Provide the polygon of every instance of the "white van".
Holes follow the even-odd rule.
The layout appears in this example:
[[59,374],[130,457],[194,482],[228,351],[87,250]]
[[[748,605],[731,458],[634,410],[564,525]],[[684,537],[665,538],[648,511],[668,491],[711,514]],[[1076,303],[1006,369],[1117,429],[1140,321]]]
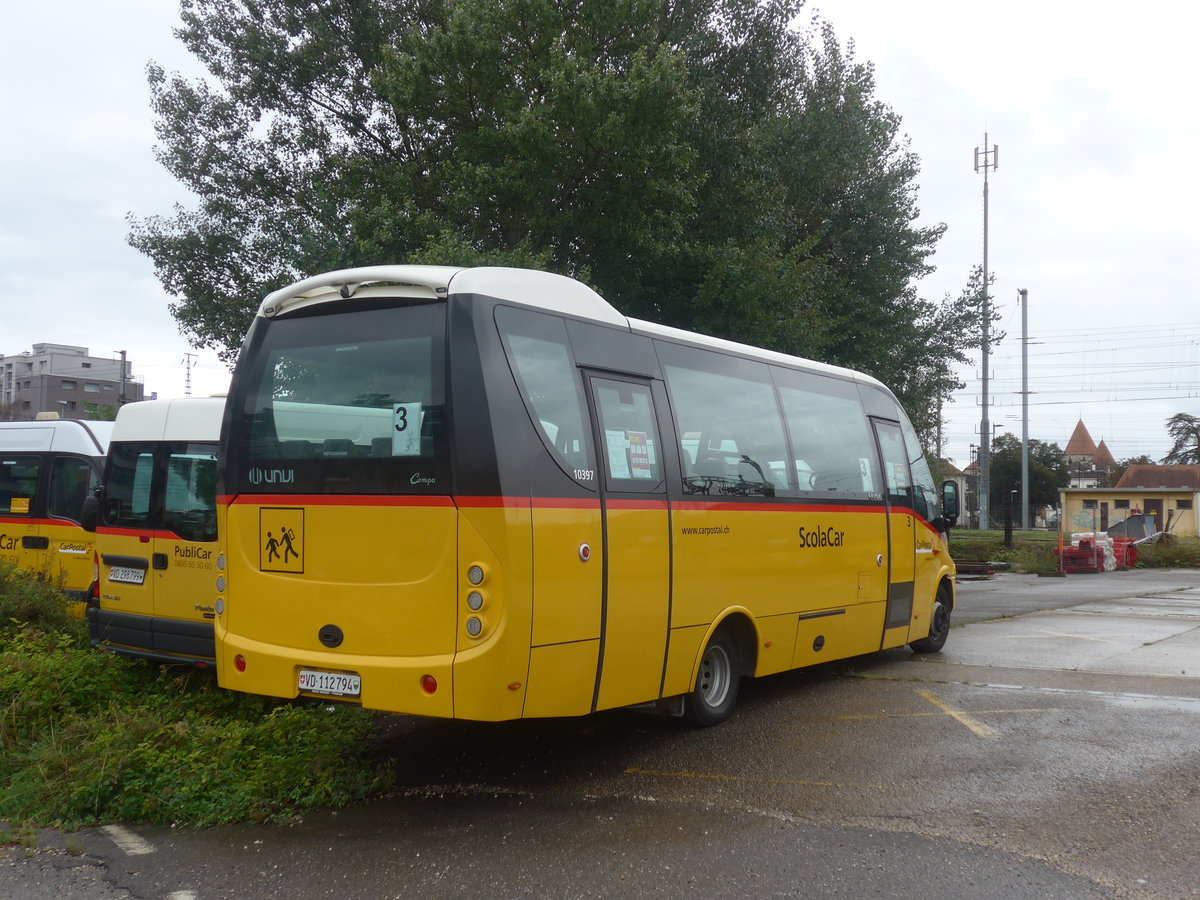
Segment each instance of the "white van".
[[81,528],[83,506],[88,493],[99,484],[106,453],[114,422],[75,420],[40,420],[16,422],[0,422],[0,559],[39,574],[66,591],[74,613],[82,617],[85,602],[90,595],[94,573],[93,556],[93,536]]
[[191,398],[140,402],[123,406],[117,418],[104,474],[96,526],[96,549],[99,560],[98,592],[86,611],[92,643],[104,649],[163,662],[209,666],[214,662],[213,607],[218,550],[215,505],[217,449],[224,407],[224,398]]

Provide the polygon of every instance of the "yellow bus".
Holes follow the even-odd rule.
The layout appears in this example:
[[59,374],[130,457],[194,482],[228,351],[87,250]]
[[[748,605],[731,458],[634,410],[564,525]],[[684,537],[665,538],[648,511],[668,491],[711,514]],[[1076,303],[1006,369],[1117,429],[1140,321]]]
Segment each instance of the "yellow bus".
[[71,612],[81,617],[92,587],[94,572],[92,536],[81,528],[83,502],[99,481],[113,422],[56,419],[0,423],[0,560],[37,573],[66,592]]
[[214,582],[218,552],[215,504],[217,450],[225,401],[222,397],[141,401],[121,407],[113,431],[94,523],[99,566],[97,592],[86,612],[92,644],[104,649],[161,662],[208,666],[214,664]]
[[946,533],[958,511],[953,483],[939,497],[912,427],[891,392],[875,379],[852,371],[626,318],[594,291],[571,279],[542,272],[497,268],[378,266],[321,274],[273,293],[262,302],[238,359],[222,432],[218,505],[223,553],[216,585],[217,678],[224,688],[282,697],[334,698],[377,710],[488,721],[565,716],[651,703],[705,725],[730,715],[742,676],[760,676],[904,645],[932,653],[945,642],[956,592]]

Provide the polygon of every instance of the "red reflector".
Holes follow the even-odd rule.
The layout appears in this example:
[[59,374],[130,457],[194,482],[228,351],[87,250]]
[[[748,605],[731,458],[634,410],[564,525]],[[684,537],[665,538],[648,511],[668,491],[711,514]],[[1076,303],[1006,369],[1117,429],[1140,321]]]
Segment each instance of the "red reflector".
[[435,677],[431,675],[427,674],[421,677],[420,682],[422,690],[428,694],[432,694],[436,692],[438,685]]
[[246,658],[238,653],[234,660],[235,669],[239,672],[244,672],[246,669]]

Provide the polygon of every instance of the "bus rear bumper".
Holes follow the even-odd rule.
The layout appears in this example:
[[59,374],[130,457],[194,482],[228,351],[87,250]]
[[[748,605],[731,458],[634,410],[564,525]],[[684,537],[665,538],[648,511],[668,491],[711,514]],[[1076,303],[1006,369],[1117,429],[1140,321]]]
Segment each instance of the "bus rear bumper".
[[[454,717],[452,669],[454,654],[413,657],[390,657],[359,655],[286,647],[258,641],[225,632],[218,639],[218,683],[220,687],[243,692],[291,699],[300,697],[356,703],[366,708],[388,712],[447,718]],[[329,679],[341,683],[328,692],[301,691],[300,686],[301,671],[356,676],[359,680],[359,694],[343,692],[343,679]]]

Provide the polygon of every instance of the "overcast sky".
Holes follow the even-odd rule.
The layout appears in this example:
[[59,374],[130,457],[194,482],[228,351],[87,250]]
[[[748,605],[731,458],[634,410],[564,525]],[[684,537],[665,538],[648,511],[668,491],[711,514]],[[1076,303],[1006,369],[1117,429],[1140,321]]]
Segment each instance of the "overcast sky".
[[[1144,453],[1158,459],[1170,446],[1163,423],[1174,412],[1200,413],[1200,312],[1195,301],[1198,193],[1190,163],[1200,144],[1193,41],[1200,14],[1184,4],[1152,0],[1115,12],[1080,2],[1009,0],[1002,4],[969,4],[956,0],[818,0],[810,5],[876,69],[876,96],[895,110],[922,163],[919,199],[923,222],[949,225],[935,259],[937,272],[918,287],[931,300],[960,293],[972,266],[982,263],[983,177],[974,171],[974,148],[998,144],[998,168],[990,177],[989,264],[1006,339],[994,350],[991,421],[1020,437],[1021,320],[1016,291],[1029,290],[1030,437],[1065,445],[1078,419],[1120,459]],[[228,375],[213,351],[195,351],[180,335],[148,260],[126,246],[127,216],[167,213],[188,195],[157,166],[144,70],[149,59],[176,70],[196,71],[170,31],[177,23],[176,5],[168,0],[47,1],[9,6],[3,18],[11,38],[0,58],[0,111],[8,129],[0,148],[0,285],[4,307],[0,352],[11,355],[43,342],[85,345],[98,357],[125,350],[148,391],[171,397],[185,393],[183,354],[193,351],[192,394],[224,390]],[[979,365],[963,373],[969,384],[947,411],[946,454],[963,466],[979,436]]]

